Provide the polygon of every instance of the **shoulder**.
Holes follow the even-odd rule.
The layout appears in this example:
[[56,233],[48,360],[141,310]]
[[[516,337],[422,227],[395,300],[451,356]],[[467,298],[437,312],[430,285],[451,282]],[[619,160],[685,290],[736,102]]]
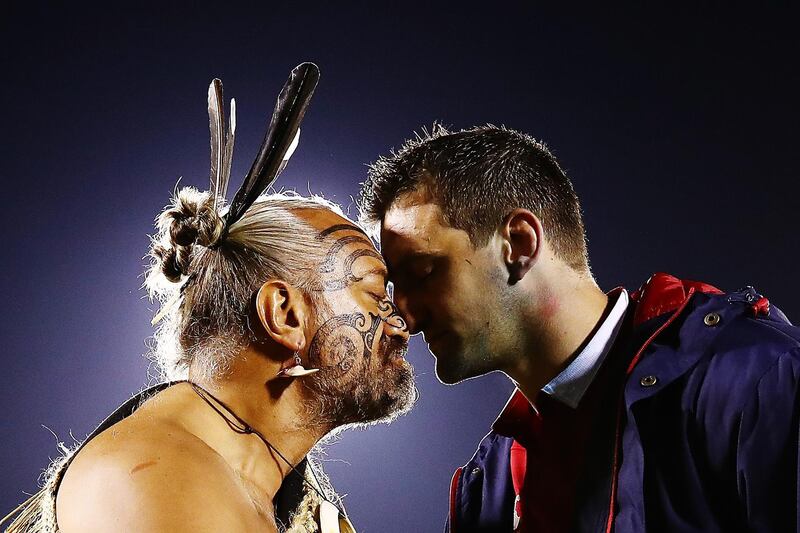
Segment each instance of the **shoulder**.
[[744,377],[756,379],[773,365],[778,358],[792,357],[800,347],[800,328],[792,325],[779,309],[770,303],[753,289],[749,287],[742,291],[724,294],[695,294],[674,322],[676,327],[672,326],[658,337],[654,344],[654,350],[670,361],[695,362],[701,363],[695,370],[703,370],[708,362],[712,378],[718,375],[727,377],[728,372],[736,372],[740,381]]
[[[753,289],[748,291],[709,297],[708,302],[699,306],[693,314],[692,324],[696,330],[706,330],[711,339],[706,352],[710,359],[709,370],[714,375],[719,374],[742,383],[748,382],[755,383],[765,374],[783,365],[797,365],[800,361],[800,329],[790,323],[779,309],[767,304],[759,311],[753,302],[761,295],[751,296]],[[697,331],[697,337],[704,335]]]
[[[794,327],[776,307],[754,310],[754,302],[760,299],[760,295],[753,296],[750,289],[742,292],[720,295],[699,295],[683,319],[673,345],[668,338],[661,350],[665,367],[687,364],[682,387],[686,405],[709,421],[731,418],[732,425],[747,407],[759,399],[779,406],[795,404],[793,399],[800,384],[800,328]],[[677,346],[673,352],[669,345]],[[777,386],[767,386],[774,381]]]
[[214,451],[198,439],[178,426],[152,420],[129,420],[116,424],[92,440],[78,453],[65,474],[57,496],[57,521],[62,532],[124,530],[149,531],[250,531],[258,514],[229,467]]
[[[626,398],[629,405],[648,398],[672,405],[678,400],[681,411],[695,414],[706,423],[716,425],[718,420],[733,430],[743,410],[760,396],[771,403],[791,404],[800,380],[800,328],[794,327],[776,307],[765,304],[766,300],[751,287],[741,291],[725,294],[695,293],[681,311],[665,321],[664,316],[638,325],[634,334],[645,339],[651,330],[660,331],[652,342],[639,349],[643,356],[631,373],[626,386]],[[781,387],[765,391],[763,385],[772,377],[782,378]],[[644,383],[646,377],[656,377],[651,386]]]

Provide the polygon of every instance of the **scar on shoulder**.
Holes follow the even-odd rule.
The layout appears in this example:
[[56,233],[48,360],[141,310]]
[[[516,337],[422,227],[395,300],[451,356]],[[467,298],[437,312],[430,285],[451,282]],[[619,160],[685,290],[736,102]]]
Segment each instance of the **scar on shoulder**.
[[129,472],[130,476],[137,472],[144,469],[155,465],[159,461],[153,460],[145,462],[144,462],[137,465],[132,468]]

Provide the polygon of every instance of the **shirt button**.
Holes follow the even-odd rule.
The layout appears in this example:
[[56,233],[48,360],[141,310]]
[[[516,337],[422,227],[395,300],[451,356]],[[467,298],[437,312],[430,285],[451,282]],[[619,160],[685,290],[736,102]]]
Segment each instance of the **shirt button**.
[[480,474],[481,470],[479,467],[475,467],[471,472],[472,475],[476,475]]
[[646,387],[650,387],[656,384],[658,380],[656,376],[652,375],[648,375],[641,378],[640,381],[641,386]]
[[708,314],[704,317],[704,324],[712,327],[718,325],[721,320],[721,316],[717,313],[713,312]]

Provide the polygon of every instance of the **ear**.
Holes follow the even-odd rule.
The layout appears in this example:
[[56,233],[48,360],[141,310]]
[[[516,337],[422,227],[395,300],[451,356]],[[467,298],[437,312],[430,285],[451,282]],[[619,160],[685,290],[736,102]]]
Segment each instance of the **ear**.
[[521,280],[534,265],[538,258],[542,243],[543,232],[541,223],[537,216],[527,209],[514,209],[505,219],[500,231],[500,236],[503,241],[502,246],[503,259],[509,271],[509,283],[514,284]]
[[283,281],[277,280],[271,280],[264,283],[257,293],[255,306],[260,321],[267,334],[277,343],[293,351],[301,350],[305,345],[306,338],[305,333],[306,320],[309,315],[308,305],[303,295],[298,289]]

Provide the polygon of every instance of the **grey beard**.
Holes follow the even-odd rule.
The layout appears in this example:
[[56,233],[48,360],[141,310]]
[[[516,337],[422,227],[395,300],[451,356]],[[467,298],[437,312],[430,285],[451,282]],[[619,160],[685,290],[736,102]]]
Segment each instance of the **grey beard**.
[[365,425],[382,422],[388,422],[410,410],[417,398],[417,392],[414,382],[413,370],[408,363],[400,365],[389,363],[391,358],[404,355],[407,349],[404,343],[384,336],[380,341],[379,350],[371,357],[382,357],[387,364],[378,375],[369,375],[369,367],[363,362],[357,368],[360,374],[357,378],[343,384],[342,376],[332,375],[323,368],[315,374],[305,377],[302,382],[308,394],[304,419],[306,427],[322,427],[329,431],[342,426]]

